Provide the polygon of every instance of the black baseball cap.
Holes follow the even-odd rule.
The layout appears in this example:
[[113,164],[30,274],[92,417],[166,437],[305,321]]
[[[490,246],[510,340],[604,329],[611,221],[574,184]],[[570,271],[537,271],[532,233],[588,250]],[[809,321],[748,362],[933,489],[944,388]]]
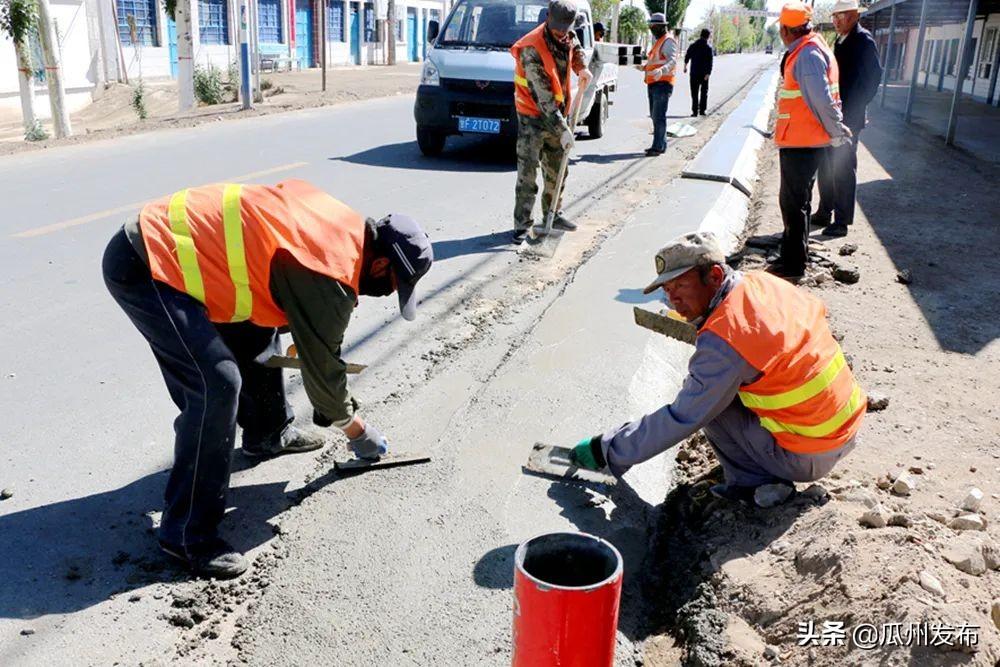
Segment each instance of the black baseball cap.
[[415,319],[417,299],[415,291],[416,284],[430,269],[433,262],[433,248],[428,236],[412,218],[399,214],[391,214],[375,223],[376,241],[378,246],[389,259],[395,275],[400,311],[404,319],[411,321]]

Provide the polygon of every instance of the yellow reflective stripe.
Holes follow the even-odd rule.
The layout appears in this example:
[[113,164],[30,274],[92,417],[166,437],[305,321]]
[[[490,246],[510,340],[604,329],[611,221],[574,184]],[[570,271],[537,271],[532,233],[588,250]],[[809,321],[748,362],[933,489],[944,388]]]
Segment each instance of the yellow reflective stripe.
[[526,78],[519,76],[515,74],[514,81],[515,85],[519,85],[524,87],[528,87],[528,82]]
[[753,409],[778,410],[790,407],[811,399],[829,386],[845,366],[846,361],[842,352],[838,346],[838,351],[830,362],[814,377],[794,389],[774,395],[764,395],[747,392],[739,392],[739,398],[746,407]]
[[777,119],[789,119],[791,118],[791,114],[782,114],[781,113],[777,114]]
[[249,319],[252,309],[252,294],[250,290],[240,202],[241,186],[234,184],[225,186],[223,197],[223,220],[227,259],[230,276],[235,288],[235,307],[231,322],[239,322]]
[[831,92],[839,92],[840,88],[839,83],[835,83],[830,85],[830,88]]
[[779,98],[784,99],[793,99],[797,98],[802,97],[802,93],[800,89],[799,90],[779,89]]
[[205,292],[195,246],[188,222],[186,207],[187,189],[173,194],[169,203],[169,219],[186,292],[191,296],[201,302],[205,304]]
[[564,102],[564,95],[560,94],[555,94],[555,102],[560,103]]
[[760,423],[767,430],[772,433],[780,433],[785,432],[806,437],[817,438],[824,437],[834,432],[848,420],[862,406],[863,396],[860,386],[855,384],[849,401],[831,418],[817,425],[807,426],[783,423],[770,418],[761,418]]

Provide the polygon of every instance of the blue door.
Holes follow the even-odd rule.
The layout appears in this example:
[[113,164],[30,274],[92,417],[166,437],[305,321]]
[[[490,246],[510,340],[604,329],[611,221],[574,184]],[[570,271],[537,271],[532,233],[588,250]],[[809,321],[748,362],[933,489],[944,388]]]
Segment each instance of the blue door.
[[350,50],[352,57],[353,63],[357,65],[360,64],[359,20],[359,15],[358,6],[353,2],[350,7]]
[[425,13],[421,25],[422,30],[421,33],[421,58],[422,60],[426,59],[427,53],[427,35],[428,21],[427,16]]
[[407,17],[407,25],[408,55],[410,61],[418,61],[418,42],[417,18],[414,10],[409,10]]
[[177,32],[176,24],[174,19],[168,17],[167,23],[168,41],[168,48],[171,76],[176,79],[179,74],[179,66]]
[[312,19],[313,13],[312,0],[295,0],[295,14],[296,26],[295,30],[296,46],[296,55],[300,67],[314,67],[312,31],[313,25]]

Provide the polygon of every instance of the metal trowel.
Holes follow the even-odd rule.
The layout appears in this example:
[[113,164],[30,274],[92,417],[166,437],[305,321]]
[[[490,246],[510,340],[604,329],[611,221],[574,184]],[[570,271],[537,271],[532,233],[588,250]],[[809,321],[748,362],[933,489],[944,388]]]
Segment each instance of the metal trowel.
[[543,443],[536,443],[533,447],[526,464],[521,469],[526,474],[532,474],[562,481],[577,481],[603,484],[611,486],[615,485],[618,481],[606,468],[600,472],[581,468],[572,463],[570,456],[572,450],[565,447],[547,445]]

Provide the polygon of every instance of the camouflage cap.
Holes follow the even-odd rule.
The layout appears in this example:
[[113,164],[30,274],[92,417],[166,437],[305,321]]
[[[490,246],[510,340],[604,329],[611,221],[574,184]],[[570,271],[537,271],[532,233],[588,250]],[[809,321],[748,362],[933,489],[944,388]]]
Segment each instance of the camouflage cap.
[[562,31],[566,31],[573,27],[578,12],[576,4],[570,0],[550,0],[548,7],[548,13],[547,22],[550,29]]
[[721,264],[725,262],[725,256],[714,234],[710,232],[693,232],[678,237],[659,250],[655,257],[655,266],[658,274],[656,279],[643,290],[645,294],[651,293],[669,281],[698,266],[704,265]]

